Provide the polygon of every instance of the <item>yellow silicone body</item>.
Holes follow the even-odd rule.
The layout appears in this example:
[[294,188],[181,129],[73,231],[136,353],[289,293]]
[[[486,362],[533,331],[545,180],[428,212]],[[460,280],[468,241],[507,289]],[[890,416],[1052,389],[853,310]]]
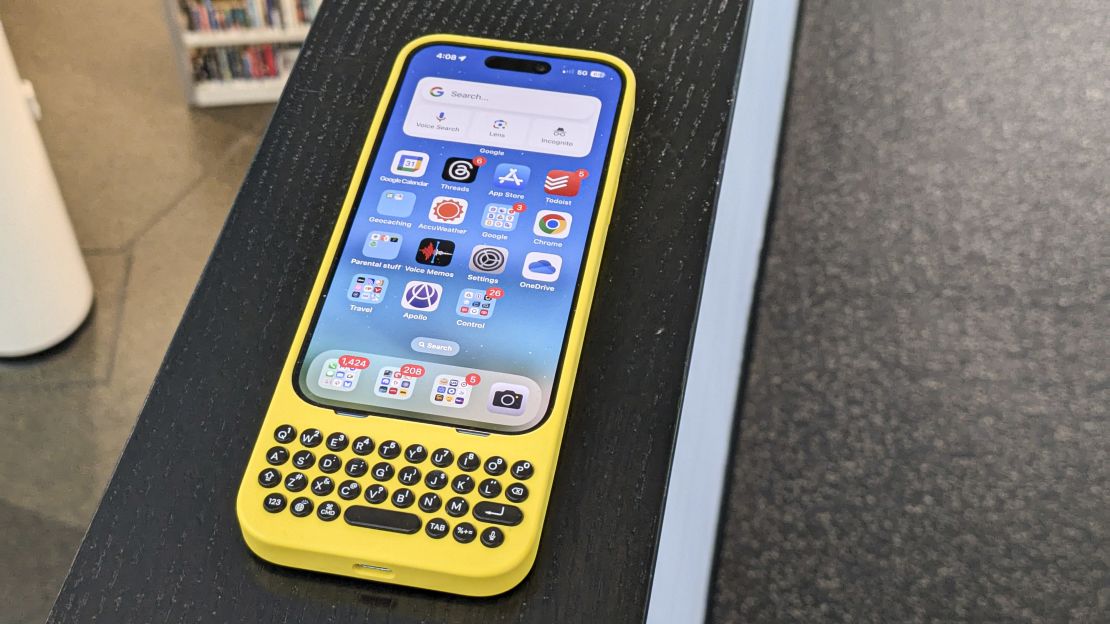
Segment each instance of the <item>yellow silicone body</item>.
[[[454,35],[429,35],[410,42],[398,55],[363,148],[347,194],[253,450],[238,493],[236,508],[242,533],[249,548],[261,558],[280,565],[472,596],[486,596],[506,592],[524,579],[535,561],[586,327],[633,113],[635,86],[633,72],[624,62],[607,54],[540,45],[507,42]],[[574,307],[551,415],[538,427],[525,433],[481,436],[459,432],[455,427],[372,415],[362,418],[341,415],[301,400],[293,386],[294,367],[333,259],[338,250],[378,133],[382,130],[386,108],[400,82],[406,59],[418,48],[435,43],[468,45],[511,52],[547,54],[608,63],[623,74],[624,84],[605,181],[600,191],[595,225],[586,253],[578,297]],[[455,452],[474,451],[482,458],[501,456],[510,464],[523,458],[534,465],[534,475],[525,482],[530,496],[518,506],[525,516],[521,525],[505,528],[505,542],[498,548],[487,548],[477,541],[461,545],[449,535],[440,539],[429,538],[423,530],[410,535],[350,526],[342,518],[326,523],[313,515],[299,519],[288,512],[271,514],[263,509],[262,500],[274,490],[261,487],[257,476],[268,467],[264,453],[274,445],[274,430],[287,423],[300,432],[313,427],[324,433],[343,432],[352,438],[368,434],[376,443],[396,439],[402,447],[419,442],[430,450],[445,447]],[[425,513],[415,507],[405,510],[420,516],[423,523],[444,513]],[[311,479],[322,474],[317,467],[302,471]],[[428,490],[422,482],[412,487],[417,497]],[[338,454],[344,462],[354,456],[350,448]],[[485,477],[480,468],[472,474],[477,481]],[[419,467],[425,472],[433,467],[426,461]],[[404,456],[391,463],[400,469]],[[349,504],[367,504],[361,498]],[[381,458],[365,457],[372,464]],[[368,475],[358,481],[372,483]],[[452,496],[449,488],[438,493]],[[340,470],[336,480],[347,478]],[[329,499],[347,505],[333,495]],[[480,529],[483,525],[466,518]],[[504,483],[513,481],[506,473]]]

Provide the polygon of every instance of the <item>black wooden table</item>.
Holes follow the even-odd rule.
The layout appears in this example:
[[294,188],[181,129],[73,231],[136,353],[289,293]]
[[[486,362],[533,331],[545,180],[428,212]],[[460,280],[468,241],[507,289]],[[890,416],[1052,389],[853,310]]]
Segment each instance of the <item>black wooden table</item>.
[[[329,0],[321,11],[156,380],[134,432],[51,615],[50,622],[627,622],[640,620],[644,612],[686,358],[743,31],[746,4],[740,0],[609,2],[600,1],[466,0],[448,3]],[[476,600],[279,568],[252,557],[241,539],[233,508],[237,485],[393,58],[406,41],[431,32],[449,32],[595,49],[616,54],[631,63],[639,80],[638,107],[547,522],[535,569],[521,586],[497,598]]]

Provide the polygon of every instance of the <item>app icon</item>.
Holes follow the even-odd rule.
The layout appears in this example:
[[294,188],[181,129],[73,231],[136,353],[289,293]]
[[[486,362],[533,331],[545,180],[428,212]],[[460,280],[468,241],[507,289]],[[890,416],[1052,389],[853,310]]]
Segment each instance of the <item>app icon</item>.
[[468,204],[465,199],[437,196],[433,201],[429,211],[428,218],[433,221],[449,224],[459,224],[464,220]]
[[581,180],[584,178],[584,171],[577,171],[552,170],[547,173],[544,183],[544,188],[545,192],[552,195],[565,196],[575,196],[579,193]]
[[402,241],[402,236],[396,233],[377,231],[372,231],[367,237],[363,249],[363,255],[368,257],[389,260],[395,259],[399,253]]
[[377,212],[383,215],[404,218],[410,216],[414,207],[416,199],[416,195],[412,192],[397,190],[386,190],[381,194],[377,207]]
[[341,366],[338,359],[328,359],[322,368],[318,380],[318,385],[322,388],[330,390],[345,392],[353,391],[357,385],[361,373],[361,369]]
[[524,386],[505,383],[494,383],[490,390],[487,406],[487,410],[491,412],[516,416],[523,415],[526,407],[530,389]]
[[391,167],[392,174],[410,177],[421,177],[425,173],[429,159],[428,154],[414,151],[400,150],[395,155]]
[[398,400],[406,400],[412,397],[418,378],[416,377],[402,374],[401,370],[397,367],[386,366],[379,370],[376,386],[373,393],[380,397]]
[[388,278],[382,276],[367,274],[356,274],[352,279],[348,292],[348,299],[355,302],[370,304],[378,304],[382,302],[388,285]]
[[496,306],[497,300],[487,296],[485,290],[469,288],[464,288],[460,294],[457,304],[456,309],[459,316],[469,318],[483,319],[492,317]]
[[554,254],[539,252],[531,252],[526,255],[522,271],[523,278],[534,280],[548,282],[553,282],[558,280],[561,271],[562,263],[562,258]]
[[565,238],[569,235],[572,218],[571,214],[564,212],[549,210],[542,210],[537,215],[533,230],[535,235],[551,238],[556,238],[560,239]]
[[415,258],[418,263],[436,266],[448,266],[452,259],[455,248],[455,243],[449,240],[432,238],[423,238],[417,249]]
[[491,203],[486,205],[482,222],[482,226],[487,229],[503,231],[510,231],[514,230],[520,213],[514,211],[512,205]]
[[470,270],[474,271],[495,274],[503,273],[506,264],[509,252],[506,248],[487,245],[478,245],[473,248],[469,264]]
[[468,384],[465,377],[449,375],[438,375],[435,380],[429,398],[433,404],[449,407],[458,408],[466,407],[471,394],[472,386]]
[[414,280],[407,283],[402,299],[402,306],[407,309],[425,312],[431,312],[437,309],[442,297],[442,286],[435,283]]
[[526,166],[517,164],[504,163],[497,166],[494,173],[494,183],[496,187],[517,190],[523,190],[528,181],[530,174],[530,168]]
[[469,183],[474,181],[477,176],[478,168],[470,159],[453,157],[447,159],[446,163],[442,172],[443,179],[449,181],[463,183]]

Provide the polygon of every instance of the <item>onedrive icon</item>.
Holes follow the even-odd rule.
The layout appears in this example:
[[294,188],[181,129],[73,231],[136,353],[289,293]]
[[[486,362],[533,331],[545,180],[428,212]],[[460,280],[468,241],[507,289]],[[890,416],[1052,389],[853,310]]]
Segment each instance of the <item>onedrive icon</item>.
[[532,252],[526,255],[522,272],[523,276],[527,279],[546,282],[553,282],[557,280],[561,271],[562,263],[562,258],[554,254],[539,252]]
[[530,264],[528,268],[532,272],[550,275],[556,273],[558,270],[549,260],[540,260]]

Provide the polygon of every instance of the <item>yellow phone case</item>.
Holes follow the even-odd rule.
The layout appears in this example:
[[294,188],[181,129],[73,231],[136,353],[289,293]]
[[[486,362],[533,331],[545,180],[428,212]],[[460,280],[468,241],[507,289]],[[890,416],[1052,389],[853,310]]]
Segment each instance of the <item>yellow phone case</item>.
[[[471,596],[489,596],[507,591],[524,579],[535,561],[579,359],[633,113],[635,86],[632,70],[617,57],[597,52],[452,35],[428,35],[405,45],[394,64],[347,194],[251,456],[237,496],[236,511],[246,544],[261,558],[281,565]],[[363,418],[340,415],[333,410],[311,405],[299,397],[292,384],[296,361],[340,242],[389,102],[398,86],[406,59],[418,48],[434,43],[459,44],[515,52],[546,54],[608,63],[622,73],[625,83],[593,232],[585,255],[583,272],[551,414],[541,425],[525,433],[476,435],[461,432],[453,426],[371,415]],[[428,514],[415,504],[401,511],[420,517],[420,529],[408,534],[353,526],[338,515],[325,522],[317,514],[329,501],[339,509],[368,506],[362,495],[348,502],[335,494],[320,497],[307,488],[298,494],[289,492],[282,481],[294,470],[305,474],[307,483],[325,474],[318,463],[305,470],[293,469],[288,461],[274,468],[267,460],[267,451],[278,445],[291,455],[304,448],[299,435],[314,430],[321,432],[311,450],[315,455],[336,454],[344,466],[357,456],[350,442],[361,436],[369,436],[376,445],[395,440],[402,454],[392,461],[384,460],[377,451],[362,457],[370,466],[385,461],[398,470],[413,463],[405,459],[409,446],[420,445],[429,455],[438,449],[450,449],[456,460],[465,452],[475,452],[482,463],[470,473],[455,464],[437,469],[429,457],[416,464],[422,478],[410,487],[416,500],[431,491],[445,501],[456,494],[450,485],[435,492],[422,479],[430,471],[441,469],[449,479],[468,473],[476,485],[488,476],[485,461],[503,457],[499,480],[507,486],[501,495],[487,499],[472,491],[464,496],[471,510],[460,518],[447,515],[445,507]],[[452,531],[465,521],[476,528],[472,543],[459,543],[450,532],[437,540],[426,533],[426,523],[434,517],[445,519]],[[313,500],[314,508],[306,517],[296,517],[290,508],[276,514],[266,510],[264,504],[277,492],[290,504],[301,494]],[[516,507],[524,518],[512,526],[496,518],[496,511]],[[326,437],[336,432],[346,435],[347,443],[342,451],[328,451]],[[508,487],[523,484],[528,496],[521,502],[507,502]],[[275,442],[275,432],[286,425],[295,430],[293,441]],[[489,522],[478,522],[473,515],[475,506],[485,501]],[[499,530],[502,541],[496,548],[482,545],[490,526],[492,542]],[[270,469],[278,473],[277,482],[263,485],[261,475]],[[367,473],[357,480],[364,490],[376,483]],[[336,484],[351,477],[342,469],[330,475]],[[391,491],[401,486],[395,476],[386,484]],[[360,517],[360,521],[374,523],[375,517]]]

